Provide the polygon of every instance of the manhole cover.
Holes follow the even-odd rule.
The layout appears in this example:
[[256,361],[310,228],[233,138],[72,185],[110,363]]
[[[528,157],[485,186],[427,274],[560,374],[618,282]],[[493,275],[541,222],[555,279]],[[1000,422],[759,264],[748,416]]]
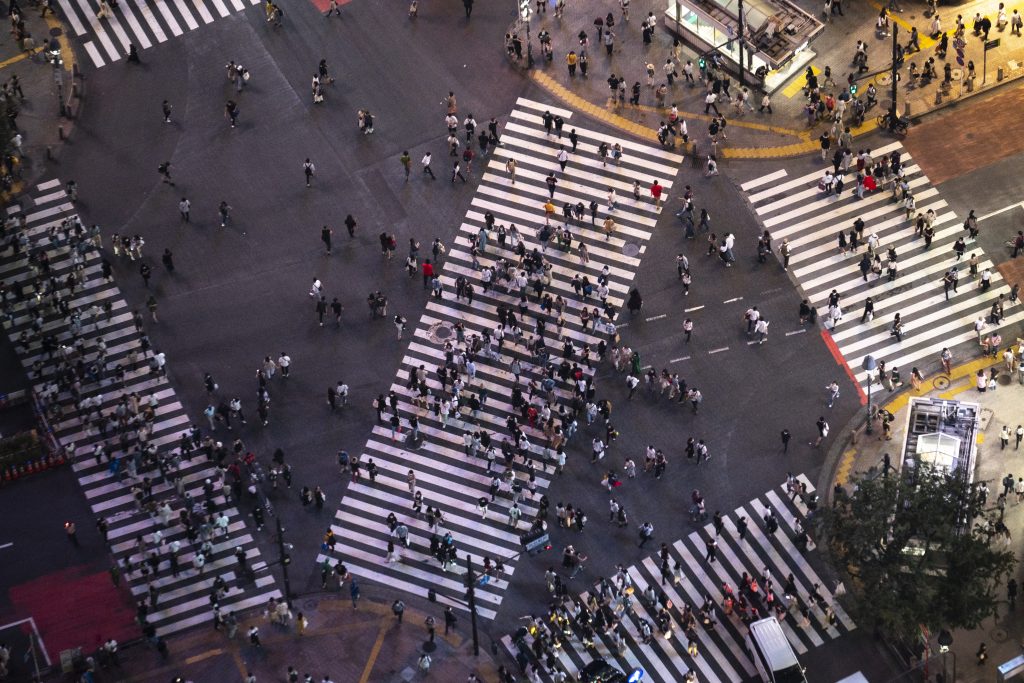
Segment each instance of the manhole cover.
[[63,30],[58,26],[49,28],[49,34],[55,38],[63,35]]
[[303,608],[306,610],[312,610],[316,608],[318,604],[318,600],[311,599],[303,602]]
[[990,634],[992,640],[996,642],[1004,642],[1007,640],[1008,636],[1007,632],[1001,628],[995,628]]
[[428,335],[433,342],[437,344],[442,344],[450,339],[454,336],[454,330],[451,324],[446,322],[439,322],[431,326],[428,331]]
[[638,255],[640,251],[639,245],[632,243],[625,243],[622,248],[622,253],[626,256],[630,257],[634,257]]
[[950,386],[950,379],[945,376],[941,376],[936,378],[933,382],[933,387],[937,389],[944,389]]

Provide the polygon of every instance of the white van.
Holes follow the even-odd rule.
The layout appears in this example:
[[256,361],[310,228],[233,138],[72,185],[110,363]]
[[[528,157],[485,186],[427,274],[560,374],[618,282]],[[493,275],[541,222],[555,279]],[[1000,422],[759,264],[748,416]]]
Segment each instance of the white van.
[[765,683],[807,683],[803,668],[800,664],[793,649],[777,619],[772,616],[751,623],[746,638],[747,646],[761,680]]

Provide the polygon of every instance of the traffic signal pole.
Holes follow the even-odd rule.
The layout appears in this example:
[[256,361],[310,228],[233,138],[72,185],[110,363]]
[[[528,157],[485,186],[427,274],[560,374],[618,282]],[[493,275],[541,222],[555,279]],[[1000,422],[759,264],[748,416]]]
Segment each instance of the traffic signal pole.
[[280,517],[276,517],[277,539],[281,568],[282,567],[284,586],[285,590],[284,597],[290,609],[292,593],[290,588],[289,567],[291,558],[288,554],[284,541],[284,529]]
[[893,21],[892,28],[892,56],[891,79],[891,96],[890,119],[890,125],[894,126],[897,119],[897,103],[898,81],[898,34],[899,26]]
[[739,72],[739,76],[741,87],[746,84],[744,57],[744,25],[743,0],[738,0],[738,50]]
[[467,597],[470,614],[474,656],[480,656],[477,625],[477,618],[475,600],[475,580],[471,555],[467,553],[466,557],[467,575]]

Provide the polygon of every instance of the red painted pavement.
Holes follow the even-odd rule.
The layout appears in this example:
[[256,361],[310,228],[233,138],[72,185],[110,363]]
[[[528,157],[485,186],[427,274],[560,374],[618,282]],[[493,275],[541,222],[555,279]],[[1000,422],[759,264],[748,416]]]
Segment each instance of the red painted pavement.
[[[312,4],[320,11],[325,13],[329,6],[329,0],[311,0]],[[340,6],[345,5],[352,0],[337,0],[337,4]],[[404,0],[398,0],[400,2]]]
[[95,571],[90,567],[74,567],[66,570],[51,573],[9,589],[10,602],[14,607],[15,620],[33,617],[42,640],[53,662],[59,661],[60,650],[79,647],[86,651],[93,650],[108,638],[114,638],[122,643],[140,636],[140,631],[134,619],[135,613],[124,584],[119,589],[115,588],[108,573],[85,573]]
[[867,405],[867,397],[863,389],[857,380],[854,373],[845,360],[829,332],[824,327],[821,331],[822,338],[837,364],[844,369],[846,373],[853,383],[858,393],[861,405]]

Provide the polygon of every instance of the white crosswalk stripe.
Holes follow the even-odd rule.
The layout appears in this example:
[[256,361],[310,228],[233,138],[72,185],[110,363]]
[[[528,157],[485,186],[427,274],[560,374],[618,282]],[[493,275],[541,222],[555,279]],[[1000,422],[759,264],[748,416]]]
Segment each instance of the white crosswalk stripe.
[[258,4],[260,0],[201,0],[122,0],[115,5],[112,1],[110,14],[101,17],[99,0],[58,0],[60,9],[76,36],[80,38],[93,65],[97,68],[122,60],[127,56],[129,43],[141,51],[197,28],[202,24],[195,19],[197,13],[203,25]]
[[[571,148],[567,135],[575,127],[581,143],[564,174],[559,173],[554,205],[599,202],[598,220],[571,221],[573,244],[570,254],[553,243],[545,252],[550,280],[544,291],[565,300],[564,326],[559,333],[555,316],[546,315],[543,336],[555,370],[562,361],[563,339],[572,339],[578,353],[584,343],[593,349],[609,335],[581,319],[582,308],[598,309],[596,295],[583,302],[570,283],[576,273],[595,283],[607,265],[610,304],[619,308],[627,298],[639,261],[660,211],[649,197],[649,186],[656,177],[669,193],[679,156],[576,126],[571,112],[520,98],[501,137],[502,145],[480,161],[481,182],[439,275],[445,298],[429,298],[391,390],[395,391],[400,418],[418,417],[422,444],[410,449],[405,432],[392,440],[389,407],[360,456],[363,467],[372,458],[379,473],[374,483],[365,478],[351,484],[333,527],[339,543],[335,553],[321,552],[318,563],[343,563],[352,574],[424,596],[432,588],[440,603],[464,610],[465,554],[473,555],[477,573],[484,557],[503,560],[505,571],[477,589],[478,615],[494,619],[520,552],[519,536],[527,531],[537,514],[540,498],[554,476],[553,453],[539,424],[525,427],[535,468],[535,495],[519,502],[523,515],[514,529],[507,521],[512,495],[506,484],[482,519],[477,499],[490,496],[491,477],[508,469],[498,447],[509,433],[506,419],[513,415],[525,424],[526,409],[515,401],[531,401],[526,382],[544,380],[544,363],[526,348],[540,312],[531,283],[528,313],[518,315],[519,289],[499,282],[485,292],[471,253],[490,211],[497,222],[477,260],[485,268],[505,259],[517,263],[513,241],[499,242],[496,227],[515,224],[528,254],[539,245],[548,172],[557,171],[558,139],[544,133],[541,117],[546,108],[567,119],[562,143]],[[447,362],[445,345],[436,332],[443,329],[457,346],[495,330],[505,309],[512,311],[527,329],[520,344],[507,332],[498,361],[481,352],[475,355],[476,375],[462,395],[487,393],[487,400],[474,423],[467,407],[445,424],[433,410],[424,411],[414,403],[419,392],[411,388],[410,378],[422,364],[427,372],[426,386],[434,397],[444,393],[436,369]],[[412,468],[425,505],[441,508],[445,518],[437,534],[451,533],[460,561],[445,572],[431,553],[432,528],[422,515],[413,514],[406,473]],[[485,458],[466,456],[463,434],[486,430],[499,454],[491,475]],[[392,511],[409,530],[410,545],[396,562],[387,562],[387,546],[392,537],[386,518]],[[603,167],[596,151],[600,142],[621,143],[625,153],[620,166]],[[611,213],[618,227],[607,241],[600,227],[607,213],[607,187],[619,189],[617,208]],[[551,394],[566,409],[573,396],[572,384],[556,375]],[[513,397],[512,357],[522,362],[521,399]],[[463,277],[474,287],[473,299],[455,297],[456,282]],[[526,464],[518,457],[512,467],[517,483],[527,487]],[[516,184],[512,184],[504,166],[510,155],[517,160]],[[585,265],[578,258],[578,241],[586,242],[590,260]],[[634,178],[645,189],[639,202],[631,196]],[[622,248],[634,245],[636,256],[623,256]],[[544,389],[536,390],[538,409]],[[565,223],[559,214],[551,225]]]
[[[196,504],[206,500],[204,481],[214,476],[215,468],[200,449],[189,459],[181,458],[178,470],[169,467],[167,476],[135,454],[141,450],[132,428],[124,431],[127,450],[121,449],[120,430],[78,410],[72,391],[79,385],[80,396],[95,401],[104,416],[114,418],[120,405],[138,397],[142,405],[154,405],[148,442],[157,448],[157,460],[180,451],[181,439],[193,424],[167,379],[152,372],[148,364],[153,352],[147,349],[117,286],[102,279],[99,253],[91,248],[85,251],[81,281],[72,297],[66,289],[65,279],[74,269],[72,259],[78,242],[72,230],[70,243],[59,228],[63,220],[74,216],[76,211],[56,179],[39,184],[25,213],[27,243],[15,254],[5,247],[0,269],[3,326],[31,377],[35,394],[46,397],[48,386],[58,386],[56,396],[41,399],[41,406],[51,405],[50,427],[57,442],[68,453],[70,463],[93,513],[109,522],[108,541],[118,562],[128,556],[137,568],[144,556],[137,547],[137,538],[143,538],[145,553],[153,552],[152,533],[161,530],[165,543],[155,551],[160,561],[157,570],[145,574],[138,568],[125,578],[138,602],[146,601],[150,584],[156,588],[159,598],[146,617],[162,636],[211,621],[211,594],[215,578],[223,578],[229,590],[219,603],[225,612],[262,605],[281,594],[261,555],[244,517],[222,491],[212,498],[229,522],[226,532],[211,534],[212,549],[201,573],[193,568],[193,560],[203,541],[191,542],[184,526],[177,521],[188,499],[178,495],[172,478],[180,474],[183,490]],[[39,254],[47,253],[52,276],[61,282],[62,297],[84,314],[79,338],[83,340],[82,357],[86,368],[98,359],[98,338],[107,344],[105,371],[98,381],[86,379],[73,383],[68,366],[61,368],[61,353],[47,353],[38,342],[20,341],[22,334],[31,331],[37,309],[41,314],[43,335],[52,335],[60,344],[74,345],[70,320],[45,301],[39,306],[33,282]],[[173,515],[169,525],[137,503],[135,487],[143,487],[143,477],[150,478],[155,505],[169,504]],[[95,445],[104,443],[110,455],[140,462],[134,478],[125,465],[119,477],[106,462],[93,456]],[[234,552],[240,547],[245,553],[253,575],[243,578]],[[178,576],[170,568],[171,544],[180,541]],[[110,303],[110,315],[89,316],[88,309]],[[118,365],[126,369],[123,385],[115,378]],[[22,211],[19,207],[8,207],[7,214],[14,217]],[[130,356],[138,354],[136,367],[131,367]]]
[[[554,667],[574,676],[595,658],[604,659],[628,674],[640,668],[645,674],[643,680],[682,681],[691,671],[700,683],[731,683],[757,676],[745,643],[746,625],[735,608],[732,614],[725,613],[723,584],[728,584],[737,602],[740,596],[761,604],[758,617],[775,614],[795,651],[800,655],[856,628],[794,541],[797,521],[806,518],[808,510],[802,498],[789,495],[784,484],[726,515],[723,532],[717,539],[716,562],[707,563],[705,539],[716,536],[711,522],[684,538],[668,544],[668,574],[663,576],[661,550],[625,569],[635,591],[627,601],[615,596],[614,579],[608,579],[606,597],[601,599],[602,579],[595,582],[590,591],[571,596],[578,604],[590,604],[594,619],[589,632],[582,621],[564,611],[561,620],[550,612],[540,622],[545,636],[539,644],[535,635],[521,631],[501,638],[508,652],[529,669],[537,663],[543,681],[552,680],[543,642],[557,633],[562,645],[553,652]],[[696,657],[688,653],[689,637],[683,622],[686,606],[692,608],[697,623],[693,631],[697,645]],[[770,590],[786,609],[776,610],[763,605],[770,589],[763,579],[766,570],[772,581]],[[759,582],[758,599],[740,589],[745,574]],[[772,509],[780,527],[770,534],[763,521],[767,509]],[[659,628],[658,614],[665,606],[673,627],[666,633]],[[704,625],[700,610],[708,599],[713,603],[711,627]],[[746,535],[740,539],[736,525],[742,516],[748,519]],[[815,489],[803,474],[797,477],[811,495]],[[642,631],[644,621],[651,629],[653,637],[645,642]],[[677,562],[680,567],[680,581],[673,580],[672,569]],[[789,583],[794,592],[786,598],[786,587]],[[616,644],[615,630],[621,635],[621,646]],[[647,594],[648,588],[654,591],[653,603]],[[817,592],[820,602],[810,596]]]
[[[843,318],[835,330],[826,330],[859,383],[867,385],[867,374],[861,367],[866,355],[885,361],[888,370],[898,366],[905,381],[912,367],[937,360],[942,348],[977,339],[973,323],[981,316],[988,319],[992,305],[1011,290],[989,258],[963,227],[964,218],[952,212],[914,159],[897,141],[872,151],[875,162],[897,151],[916,202],[915,216],[908,220],[902,201],[895,201],[889,183],[879,183],[878,189],[859,200],[854,193],[856,168],[848,174],[842,197],[826,196],[817,188],[824,171],[789,178],[776,172],[746,183],[753,208],[771,234],[776,252],[783,238],[788,239],[792,253],[789,269],[820,316],[827,315],[830,292],[839,292]],[[865,241],[874,232],[881,242],[878,251],[885,265],[888,248],[897,249],[898,275],[892,282],[883,267],[882,275],[868,274],[866,282],[858,265],[866,250]],[[840,230],[848,235],[858,217],[866,223],[857,254],[841,255],[837,244]],[[924,238],[916,236],[916,214],[934,210],[934,237],[930,249],[924,249]],[[1006,314],[997,326],[989,322],[985,333],[1024,321],[1024,307],[1004,301]],[[992,269],[991,288],[981,292],[978,277],[971,278],[967,268],[970,254],[977,254],[979,273]],[[958,290],[945,299],[942,277],[955,264],[960,274]],[[957,263],[952,247],[960,236],[966,239],[967,255]],[[891,334],[892,321],[899,312],[904,330],[902,342]],[[874,305],[873,319],[860,323],[864,305],[870,295]]]

